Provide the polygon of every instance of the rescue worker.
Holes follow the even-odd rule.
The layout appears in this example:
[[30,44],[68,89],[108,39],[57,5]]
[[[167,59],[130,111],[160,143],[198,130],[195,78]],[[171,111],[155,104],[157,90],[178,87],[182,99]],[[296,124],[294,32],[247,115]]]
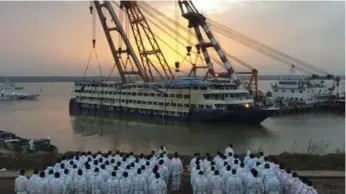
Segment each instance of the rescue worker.
[[305,184],[306,183],[299,192],[299,190],[295,193],[300,194],[317,194],[317,191],[312,187],[312,183],[311,180],[305,180]]
[[103,191],[103,185],[104,183],[102,178],[99,173],[99,168],[96,167],[94,170],[94,172],[93,176],[90,177],[89,181],[88,185],[89,183],[89,187],[88,191],[89,190],[91,194],[101,194]]
[[36,186],[35,193],[38,194],[44,193],[48,193],[48,183],[46,178],[45,180],[45,173],[43,170],[41,173],[40,171],[40,176],[37,181]]
[[142,176],[142,172],[141,169],[138,169],[137,171],[137,175],[135,176],[131,182],[131,193],[134,194],[146,194],[148,191],[148,187],[147,182],[144,176]]
[[183,166],[181,161],[178,156],[178,155],[177,151],[174,155],[174,157],[171,161],[171,165],[170,172],[172,180],[172,191],[178,191],[180,190],[181,176],[183,172]]
[[111,177],[107,180],[106,185],[106,192],[104,193],[109,194],[118,194],[119,192],[119,180],[115,177],[117,177],[117,174],[114,170],[111,174]]
[[259,156],[259,161],[262,165],[265,161],[264,160],[264,153],[261,151],[259,154],[260,158]]
[[15,189],[14,189],[17,194],[27,194],[28,192],[28,180],[26,176],[25,175],[25,171],[26,170],[22,169],[19,171],[19,175],[15,180]]
[[223,194],[223,183],[222,179],[219,175],[219,171],[217,170],[215,170],[215,171],[211,177],[210,176],[209,183],[209,189],[211,194]]
[[168,153],[167,152],[167,150],[165,146],[161,145],[158,153],[159,155],[163,153],[164,152]]
[[226,182],[227,184],[228,179],[231,175],[232,174],[231,170],[231,166],[229,165],[227,165],[226,170],[222,176],[223,182],[223,188],[227,187],[226,186]]
[[39,178],[38,174],[38,170],[36,168],[33,172],[32,176],[29,178],[27,186],[27,190],[29,194],[35,194],[35,190],[37,186],[37,181]]
[[123,174],[123,179],[120,180],[119,185],[119,194],[130,194],[131,192],[130,186],[131,184],[131,179],[129,179],[128,174],[129,173],[125,171]]
[[261,178],[258,177],[258,172],[254,169],[251,170],[252,176],[248,181],[246,190],[246,194],[260,194],[264,193],[264,186],[262,182]]
[[195,153],[193,158],[191,160],[189,164],[190,171],[195,167],[196,163],[196,160],[197,162],[199,155],[198,157],[198,153]]
[[265,193],[268,194],[280,194],[281,192],[281,187],[280,183],[278,179],[274,173],[270,173],[266,176],[266,180],[264,182]]
[[247,168],[247,163],[250,158],[251,151],[249,150],[248,150],[244,159],[244,164],[247,171],[249,172],[249,170]]
[[87,185],[85,177],[83,176],[83,172],[80,168],[77,172],[77,176],[72,180],[72,185],[71,185],[73,193],[76,194],[85,194],[87,190]]
[[247,170],[250,171],[251,171],[252,168],[257,167],[254,165],[256,165],[255,161],[254,156],[253,154],[250,154],[249,158],[245,164]]
[[162,159],[160,159],[159,164],[159,171],[160,175],[162,175],[164,180],[166,183],[166,184],[168,183],[169,175],[169,171],[166,165],[164,165],[164,160]]
[[233,156],[234,153],[233,146],[234,145],[230,144],[229,145],[225,150],[224,156],[225,154],[225,156],[229,156],[229,153],[232,153]]
[[55,172],[54,177],[56,177],[52,180],[51,184],[52,182],[51,188],[50,186],[49,193],[52,194],[63,194],[64,190],[64,185],[61,179],[60,178],[60,174],[59,172]]
[[243,187],[242,180],[237,174],[237,173],[236,169],[232,169],[231,174],[228,178],[226,184],[225,183],[225,188],[224,190],[226,194],[239,194],[243,193]]
[[165,182],[160,178],[160,174],[158,173],[156,173],[155,178],[156,179],[152,181],[149,188],[149,193],[152,194],[167,194],[167,186]]
[[203,175],[203,171],[199,171],[198,176],[196,176],[194,183],[192,186],[193,188],[193,194],[207,194],[209,190],[209,183],[206,177]]
[[298,174],[295,172],[293,172],[292,175],[292,177],[288,179],[287,183],[286,181],[286,185],[285,187],[286,193],[290,193],[295,194],[297,191],[298,187],[300,183],[300,181],[298,177]]
[[67,169],[64,170],[64,175],[62,177],[62,181],[64,185],[64,194],[70,194],[71,192],[71,188],[72,180],[70,176],[69,175],[69,170]]

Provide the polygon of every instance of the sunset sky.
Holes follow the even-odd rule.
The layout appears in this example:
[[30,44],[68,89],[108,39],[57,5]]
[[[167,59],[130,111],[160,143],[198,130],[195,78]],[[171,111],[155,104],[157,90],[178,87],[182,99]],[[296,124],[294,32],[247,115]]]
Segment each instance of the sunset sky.
[[[78,76],[83,74],[91,49],[91,17],[89,11],[89,2],[2,2],[0,4],[0,76]],[[195,0],[196,7],[209,18],[261,42],[332,73],[344,74],[345,54],[345,6],[343,1],[335,2],[269,2],[226,0]],[[260,74],[284,74],[288,72],[288,67],[216,33],[222,48],[258,69]],[[104,74],[108,74],[114,62],[99,22],[97,20],[97,50]],[[174,2],[148,2],[174,18]],[[170,65],[174,68],[174,62],[182,60],[166,46],[159,42]],[[175,48],[175,42],[153,27],[159,37],[164,39]],[[91,63],[89,75],[98,75],[95,57]],[[235,69],[239,71],[246,70],[241,66],[234,64]],[[183,65],[182,70],[188,71],[189,65]],[[185,55],[184,47],[179,47],[180,52]],[[178,19],[183,25],[184,18]],[[215,68],[222,70],[219,66],[215,64]]]

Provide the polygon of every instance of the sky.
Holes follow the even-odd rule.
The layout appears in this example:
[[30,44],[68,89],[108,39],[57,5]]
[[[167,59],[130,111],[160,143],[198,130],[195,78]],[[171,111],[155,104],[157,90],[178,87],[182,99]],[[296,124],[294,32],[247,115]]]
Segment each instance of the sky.
[[[208,18],[243,34],[326,71],[332,73],[344,74],[345,70],[345,3],[341,1],[337,2],[328,1],[324,2],[318,1],[314,2],[282,1],[268,1],[264,2],[254,1],[228,0],[194,0],[196,7]],[[92,37],[92,21],[89,11],[90,2],[56,2],[44,1],[30,2],[0,1],[0,76],[82,76],[86,67],[92,47],[91,41]],[[217,39],[223,49],[254,67],[263,75],[282,74],[288,73],[289,67],[267,57],[220,34],[214,33]],[[97,21],[96,28],[97,51],[103,74],[108,75],[114,63],[113,59],[99,21]],[[175,11],[174,2],[147,2],[182,24],[187,25],[183,18],[175,17]],[[160,46],[170,66],[174,68],[174,62],[183,60],[159,40]],[[182,46],[177,46],[173,39],[168,38],[163,32],[152,26],[153,30],[159,38],[166,40],[171,46],[177,48],[182,55],[187,54]],[[99,75],[96,57],[92,56],[87,75]],[[237,72],[247,70],[243,66],[231,63]],[[182,72],[188,72],[191,65],[182,63]],[[223,70],[219,65],[214,64],[216,70]],[[181,36],[188,38],[187,33],[182,32]],[[134,40],[130,32],[130,41],[134,44]],[[195,38],[190,38],[193,43]]]

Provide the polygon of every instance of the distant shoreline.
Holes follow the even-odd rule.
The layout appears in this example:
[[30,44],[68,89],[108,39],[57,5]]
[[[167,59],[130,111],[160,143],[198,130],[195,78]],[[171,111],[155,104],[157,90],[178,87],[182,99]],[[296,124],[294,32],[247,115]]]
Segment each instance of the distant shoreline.
[[[6,79],[11,82],[73,82],[82,80],[82,79],[90,81],[94,80],[99,82],[100,78],[99,76],[89,76],[84,78],[81,76],[0,76],[0,82],[2,82],[6,80]],[[259,75],[258,78],[260,80],[274,80],[279,76],[283,76],[281,75]],[[119,80],[119,77],[111,77],[107,80],[111,81],[115,81]],[[242,77],[240,78],[245,80],[251,78],[248,76],[239,76]],[[342,75],[341,74],[341,79],[344,80],[346,76]]]

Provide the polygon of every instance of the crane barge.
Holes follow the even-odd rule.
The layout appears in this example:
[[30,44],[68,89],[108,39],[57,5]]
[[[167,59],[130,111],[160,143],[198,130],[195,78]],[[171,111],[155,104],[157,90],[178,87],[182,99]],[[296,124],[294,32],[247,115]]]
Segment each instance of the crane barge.
[[[249,90],[243,86],[227,57],[206,23],[206,18],[200,14],[191,1],[177,1],[183,17],[189,21],[189,27],[194,29],[198,42],[196,46],[198,52],[202,51],[208,70],[207,74],[204,79],[197,79],[193,77],[175,77],[162,52],[154,34],[140,8],[137,1],[121,1],[119,6],[127,16],[137,48],[136,52],[130,43],[128,33],[121,20],[121,15],[117,14],[113,8],[110,1],[93,1],[89,9],[94,18],[97,13],[114,60],[114,66],[118,71],[121,80],[112,82],[107,80],[95,81],[80,81],[74,83],[69,106],[70,115],[79,115],[83,114],[99,116],[130,115],[136,115],[184,121],[201,121],[205,122],[220,121],[238,124],[259,124],[273,114],[277,110],[273,108],[262,108],[255,106],[253,97],[249,94]],[[218,77],[219,73],[215,72],[207,48],[214,48],[227,71],[223,77]],[[121,40],[117,46],[111,32],[116,32]],[[202,31],[206,34],[210,42],[205,42],[202,36]],[[127,53],[127,59],[124,63],[121,56]],[[176,62],[175,67],[178,72],[180,63]],[[110,15],[111,19],[107,21],[106,15]],[[158,61],[159,65],[155,65],[154,61]],[[130,64],[132,70],[127,70]],[[95,48],[95,39],[92,40]],[[121,48],[123,43],[126,48]],[[187,47],[188,51],[193,48]]]

